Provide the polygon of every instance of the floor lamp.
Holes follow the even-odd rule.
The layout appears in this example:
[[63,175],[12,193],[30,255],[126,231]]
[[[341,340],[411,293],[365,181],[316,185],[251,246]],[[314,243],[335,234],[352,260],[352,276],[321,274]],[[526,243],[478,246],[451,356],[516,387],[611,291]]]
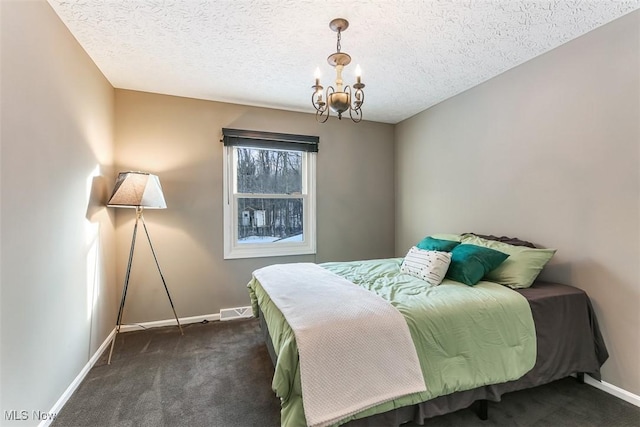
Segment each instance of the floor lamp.
[[138,224],[141,221],[168,298],[176,321],[182,335],[184,335],[165,280],[159,265],[143,216],[143,209],[165,209],[166,205],[159,179],[156,175],[142,172],[119,172],[112,195],[107,206],[122,208],[136,208],[135,222],[121,300],[116,323],[116,332],[111,343],[108,361],[110,363],[116,338],[120,331],[122,316],[126,298],[135,247]]

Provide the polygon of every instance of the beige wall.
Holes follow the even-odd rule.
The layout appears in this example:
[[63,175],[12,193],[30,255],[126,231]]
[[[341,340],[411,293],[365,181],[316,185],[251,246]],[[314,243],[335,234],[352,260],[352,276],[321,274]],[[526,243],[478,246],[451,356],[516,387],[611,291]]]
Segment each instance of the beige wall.
[[[146,211],[145,216],[161,267],[180,317],[219,313],[219,309],[250,305],[246,286],[253,270],[272,263],[309,261],[316,262],[393,256],[394,240],[393,126],[369,122],[354,123],[332,117],[326,124],[317,124],[313,115],[116,89],[116,163],[118,170],[142,170],[157,174],[160,178],[168,206],[166,210]],[[317,256],[260,258],[235,260],[223,260],[223,191],[221,131],[222,127],[300,134],[319,135],[320,143],[317,164]],[[172,313],[146,241],[138,239],[124,318],[125,322],[141,322],[172,318]],[[134,215],[132,210],[118,209],[117,214],[117,277],[123,279],[132,235]]]
[[545,278],[575,285],[586,290],[593,301],[611,356],[603,367],[604,380],[638,395],[640,391],[640,332],[640,262],[640,127],[640,48],[639,44],[640,12],[634,12],[400,123],[396,128],[396,254],[401,255],[424,235],[435,232],[477,232],[516,236],[559,251],[543,274]]
[[[312,115],[121,90],[114,90],[44,1],[1,2],[1,171],[0,411],[49,411],[113,328],[133,226],[133,211],[103,208],[117,170],[139,169],[159,174],[170,209],[146,212],[147,223],[180,316],[202,315],[249,303],[245,286],[252,270],[273,262],[347,260],[393,256],[403,255],[411,244],[429,232],[472,230],[515,235],[560,250],[544,276],[585,288],[593,298],[612,357],[604,367],[605,380],[640,395],[638,323],[640,234],[639,81],[638,11],[395,126],[366,122],[356,125],[331,118],[327,124],[317,125]],[[222,127],[320,135],[317,177],[318,252],[316,256],[222,260]],[[144,239],[138,242],[125,321],[140,322],[171,318],[171,313]],[[37,425],[33,419],[19,425]]]
[[32,417],[32,411],[49,411],[109,334],[115,321],[115,253],[113,220],[103,206],[107,187],[112,185],[114,90],[81,48],[47,3],[39,1],[20,2],[4,1],[1,7],[1,207],[1,384],[0,423],[7,424],[4,411],[28,410],[29,421],[14,422],[20,425],[38,425]]

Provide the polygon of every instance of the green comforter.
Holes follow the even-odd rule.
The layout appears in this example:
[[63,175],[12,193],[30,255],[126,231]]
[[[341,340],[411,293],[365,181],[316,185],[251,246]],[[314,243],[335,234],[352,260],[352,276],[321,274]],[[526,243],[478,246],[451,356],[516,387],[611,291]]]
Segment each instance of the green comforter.
[[[422,280],[400,273],[401,259],[391,259],[319,264],[323,267],[375,293],[388,301],[404,315],[416,348],[427,388],[426,392],[412,394],[381,404],[343,420],[339,424],[355,419],[428,400],[443,395],[487,385],[518,379],[534,366],[536,355],[535,330],[528,301],[518,293],[498,284],[482,281],[473,287],[447,280],[437,287],[430,287]],[[293,332],[280,312],[270,299],[257,280],[253,279],[248,285],[254,313],[257,317],[259,306],[265,318],[278,360],[276,364],[272,387],[281,400],[281,425],[289,427],[306,425],[302,401],[297,348]]]

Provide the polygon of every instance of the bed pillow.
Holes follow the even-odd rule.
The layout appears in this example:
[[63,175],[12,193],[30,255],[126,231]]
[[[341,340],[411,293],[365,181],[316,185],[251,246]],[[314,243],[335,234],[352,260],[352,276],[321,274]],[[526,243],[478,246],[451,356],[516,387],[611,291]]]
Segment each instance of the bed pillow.
[[446,240],[450,241],[461,242],[461,235],[459,234],[439,233],[435,234],[431,234],[430,237],[437,239]]
[[497,250],[509,254],[509,258],[502,264],[498,267],[485,275],[484,279],[493,282],[501,284],[516,289],[530,287],[543,268],[555,254],[556,249],[535,249],[527,247],[511,245],[501,242],[484,239],[480,237],[471,235],[467,235],[463,236],[463,243],[476,245]]
[[508,254],[489,248],[463,242],[452,250],[451,254],[452,256],[450,265],[446,277],[452,280],[463,283],[470,286],[477,284],[485,275],[496,268],[506,260],[509,256]]
[[414,246],[408,252],[400,268],[401,272],[408,274],[421,279],[433,286],[439,285],[446,275],[451,259],[451,254],[447,252],[429,251],[420,249]]
[[423,250],[436,251],[447,252],[451,252],[460,242],[453,241],[440,239],[429,236],[427,236],[416,245],[416,247]]
[[516,238],[504,236],[484,235],[476,233],[464,233],[460,238],[471,235],[472,236],[476,236],[488,240],[497,241],[515,246],[523,246],[533,248],[535,249],[536,247],[533,243]]

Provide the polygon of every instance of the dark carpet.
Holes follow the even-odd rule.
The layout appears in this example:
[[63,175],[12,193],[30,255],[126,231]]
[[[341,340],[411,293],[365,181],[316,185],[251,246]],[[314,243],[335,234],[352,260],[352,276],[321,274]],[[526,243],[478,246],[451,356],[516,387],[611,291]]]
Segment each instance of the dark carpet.
[[[119,334],[111,365],[106,364],[108,352],[102,356],[56,418],[53,427],[116,426],[217,426],[221,427],[280,426],[279,401],[271,390],[272,365],[255,319],[185,325],[183,337],[175,326]],[[441,427],[476,426],[480,427],[509,426],[553,427],[560,426],[593,427],[640,427],[640,409],[591,386],[579,383],[572,377],[540,387],[504,395],[500,403],[489,402],[489,420],[481,422],[470,408],[427,420],[425,426]]]

